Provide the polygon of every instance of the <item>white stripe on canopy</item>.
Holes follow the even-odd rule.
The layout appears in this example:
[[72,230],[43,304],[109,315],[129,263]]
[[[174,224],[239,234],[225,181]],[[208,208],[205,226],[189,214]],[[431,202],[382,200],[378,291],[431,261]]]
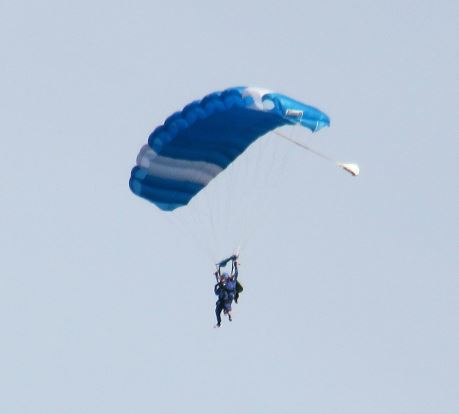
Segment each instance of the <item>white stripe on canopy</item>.
[[217,175],[223,170],[220,166],[202,161],[194,161],[177,159],[160,156],[148,145],[144,145],[140,151],[137,160],[137,165],[142,168],[148,171],[149,175],[172,180],[193,182],[202,185],[206,185]]

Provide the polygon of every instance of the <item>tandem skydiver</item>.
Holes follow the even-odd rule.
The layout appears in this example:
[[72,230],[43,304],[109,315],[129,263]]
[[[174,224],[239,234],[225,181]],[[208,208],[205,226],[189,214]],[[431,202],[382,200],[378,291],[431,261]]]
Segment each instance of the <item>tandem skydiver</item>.
[[[228,317],[229,321],[232,321],[231,311],[231,307],[233,299],[238,304],[239,293],[244,289],[238,280],[238,269],[237,256],[233,255],[217,264],[217,270],[214,274],[217,280],[217,283],[214,288],[214,291],[218,298],[215,311],[217,319],[217,323],[214,328],[217,328],[221,326],[221,312],[223,311]],[[230,260],[232,263],[231,275],[226,272],[221,273],[221,268],[226,266],[226,265]]]

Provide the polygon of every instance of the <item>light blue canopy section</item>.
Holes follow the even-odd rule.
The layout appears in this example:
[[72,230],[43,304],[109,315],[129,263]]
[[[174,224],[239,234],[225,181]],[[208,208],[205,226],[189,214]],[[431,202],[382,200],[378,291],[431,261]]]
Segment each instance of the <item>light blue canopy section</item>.
[[137,164],[132,170],[129,185],[133,193],[152,202],[162,210],[169,211],[188,204],[191,199],[253,143],[257,139],[272,130],[284,125],[300,124],[314,132],[330,124],[328,116],[317,109],[283,95],[259,88],[245,87],[237,87],[210,94],[199,101],[194,101],[169,117],[163,124],[155,129],[148,139],[148,144],[142,148],[137,158]]

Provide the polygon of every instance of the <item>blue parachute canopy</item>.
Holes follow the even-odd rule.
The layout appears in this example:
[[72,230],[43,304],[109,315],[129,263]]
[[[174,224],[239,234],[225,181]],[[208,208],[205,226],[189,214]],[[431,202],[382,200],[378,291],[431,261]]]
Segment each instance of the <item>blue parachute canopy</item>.
[[258,138],[272,130],[284,125],[300,124],[314,132],[330,124],[329,116],[317,109],[278,93],[254,87],[236,87],[207,95],[202,100],[194,101],[172,115],[149,136],[148,143],[141,149],[137,159],[137,164],[132,170],[129,185],[133,193],[152,202],[162,210],[170,211],[185,205],[213,179],[241,154]]

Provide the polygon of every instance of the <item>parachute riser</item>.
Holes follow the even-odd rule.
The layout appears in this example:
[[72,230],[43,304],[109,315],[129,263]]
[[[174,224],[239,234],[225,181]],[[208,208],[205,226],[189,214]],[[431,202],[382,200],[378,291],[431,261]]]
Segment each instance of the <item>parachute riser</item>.
[[306,145],[291,138],[284,134],[276,130],[272,132],[278,136],[289,142],[302,148],[316,155],[325,160],[332,162],[337,166],[342,169],[354,176],[358,176],[360,171],[358,165],[354,163],[344,163],[336,161],[330,157]]

